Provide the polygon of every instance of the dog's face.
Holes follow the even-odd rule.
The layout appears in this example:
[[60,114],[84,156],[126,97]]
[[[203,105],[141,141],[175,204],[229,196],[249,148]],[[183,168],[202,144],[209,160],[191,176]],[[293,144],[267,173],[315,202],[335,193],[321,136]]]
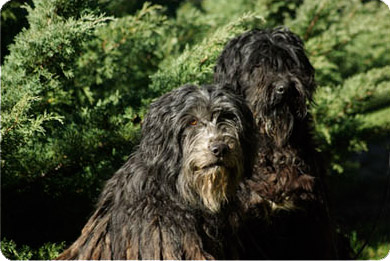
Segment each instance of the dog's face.
[[[177,184],[178,190],[186,201],[191,205],[207,209],[212,212],[218,212],[223,204],[228,201],[229,197],[234,195],[238,185],[244,175],[245,168],[250,169],[248,160],[252,157],[249,153],[255,143],[254,132],[254,121],[249,109],[241,98],[230,91],[212,86],[205,86],[187,97],[185,109],[180,112],[178,125],[183,127],[180,137],[183,158],[181,169]],[[248,145],[251,139],[252,145]]]
[[292,72],[276,72],[268,71],[265,75],[261,68],[257,68],[252,73],[247,82],[248,86],[245,91],[246,98],[255,116],[256,120],[261,132],[267,135],[273,139],[276,145],[283,146],[288,140],[294,128],[294,124],[305,119],[307,112],[307,105],[311,97],[303,80]]
[[302,41],[294,34],[286,29],[279,28],[270,30],[254,30],[239,36],[228,43],[220,57],[215,68],[215,82],[233,85],[237,93],[242,94],[249,103],[262,133],[271,137],[277,146],[283,146],[289,139],[295,123],[304,119],[307,112],[307,105],[311,100],[315,89],[314,70],[305,53]]
[[169,184],[176,183],[176,189],[185,202],[196,208],[205,209],[212,212],[218,212],[223,204],[234,194],[238,184],[244,175],[248,175],[251,168],[256,144],[255,133],[255,123],[251,112],[245,101],[231,90],[208,86],[199,87],[191,85],[187,85],[173,91],[162,97],[152,105],[149,114],[146,119],[143,129],[145,136],[140,143],[156,162],[153,166],[160,165],[167,170],[166,178],[170,178]]
[[192,85],[185,85],[164,95],[152,104],[143,124],[140,150],[146,166],[153,173],[157,171],[156,179],[160,180],[161,190],[175,190],[180,196],[184,202],[192,207],[213,212],[218,212],[223,204],[234,194],[238,184],[244,175],[249,175],[251,170],[256,148],[256,127],[253,116],[244,99],[228,88],[223,88],[211,85],[199,87]]
[[240,115],[235,107],[230,104],[221,105],[216,100],[214,105],[210,99],[208,105],[191,108],[187,115],[183,119],[187,124],[182,136],[183,160],[182,170],[179,178],[179,182],[182,195],[192,204],[198,204],[198,198],[200,198],[204,206],[213,212],[217,212],[223,203],[227,201],[229,196],[233,194],[237,186],[243,175],[244,163],[243,154],[243,150],[240,138],[242,131]]

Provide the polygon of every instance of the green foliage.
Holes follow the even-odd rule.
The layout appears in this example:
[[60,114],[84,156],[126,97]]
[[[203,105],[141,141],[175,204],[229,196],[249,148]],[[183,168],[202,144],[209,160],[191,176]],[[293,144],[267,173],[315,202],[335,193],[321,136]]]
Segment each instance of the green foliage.
[[[63,188],[76,187],[71,189],[95,197],[101,181],[107,178],[131,151],[132,146],[138,138],[139,125],[132,122],[144,111],[140,106],[141,99],[149,95],[146,91],[151,73],[156,69],[163,55],[158,43],[163,39],[162,32],[167,19],[158,13],[161,8],[147,4],[133,16],[116,19],[96,15],[79,7],[82,2],[69,3],[68,7],[61,2],[36,1],[34,10],[28,6],[30,29],[22,31],[15,40],[15,44],[10,47],[11,53],[6,59],[2,76],[3,118],[1,134],[4,151],[2,159],[3,181],[4,186],[19,183],[20,179],[31,181],[44,177],[47,183],[61,183]],[[61,192],[48,185],[47,190],[54,196]],[[66,17],[72,14],[78,9],[82,14]]]
[[210,0],[203,0],[201,6],[202,10],[204,10],[206,17],[216,26],[220,26],[228,23],[240,17],[249,12],[255,12],[260,15],[265,19],[262,24],[267,27],[272,27],[280,25],[283,25],[285,19],[291,17],[295,17],[295,10],[302,2],[302,0],[292,0],[288,1],[272,0],[239,0],[235,1],[225,0],[220,0],[216,1]]
[[212,82],[213,69],[217,58],[226,44],[232,37],[252,28],[262,25],[262,18],[255,14],[248,13],[226,25],[211,33],[201,42],[190,48],[186,48],[180,56],[176,57],[168,57],[166,61],[163,62],[160,70],[155,74],[151,76],[152,82],[150,86],[150,90],[159,93],[163,93],[186,83],[202,84]]
[[16,244],[13,240],[7,240],[5,237],[1,242],[1,251],[3,255],[7,258],[11,260],[52,260],[56,258],[61,252],[64,248],[65,242],[59,244],[53,243],[46,243],[42,246],[36,250],[32,249],[28,246],[24,245],[18,248]]
[[3,255],[7,258],[11,260],[15,259],[18,260],[29,260],[32,258],[33,254],[31,249],[27,246],[23,246],[20,248],[18,250],[15,242],[11,240],[9,241],[4,238],[1,242],[1,250]]
[[317,71],[317,80],[321,86],[330,84],[335,85],[340,84],[346,78],[358,72],[363,72],[373,68],[388,65],[390,61],[390,56],[387,50],[390,43],[390,38],[388,32],[390,29],[390,21],[387,8],[380,3],[374,1],[364,4],[360,0],[346,1],[323,0],[321,1],[306,1],[297,9],[297,19],[287,19],[286,23],[293,31],[297,33],[305,40],[308,53],[313,64]]
[[388,243],[383,243],[373,246],[367,246],[363,251],[361,257],[359,257],[359,259],[364,260],[381,260],[386,258],[389,254],[390,244]]
[[77,63],[78,69],[75,82],[76,88],[83,89],[87,103],[94,104],[97,100],[108,96],[120,90],[122,98],[126,99],[126,103],[130,104],[134,107],[138,107],[141,98],[149,95],[147,89],[149,82],[149,75],[153,73],[157,68],[159,63],[163,57],[164,52],[159,45],[164,39],[164,32],[167,26],[167,18],[159,13],[162,7],[145,4],[144,7],[133,16],[128,16],[114,20],[104,27],[99,28],[95,34],[95,39],[85,44],[83,53]]
[[370,246],[363,247],[364,243],[365,243],[363,239],[361,239],[356,231],[352,231],[350,238],[351,241],[353,246],[355,246],[355,251],[357,254],[360,250],[362,252],[361,253],[358,258],[360,260],[381,260],[385,258],[385,257],[389,255],[390,246],[390,242],[379,242]]
[[[4,4],[1,8],[1,33],[2,31],[1,38],[1,66],[4,61],[4,57],[9,54],[8,45],[12,43],[15,36],[23,27],[27,27],[28,25],[26,17],[27,11],[22,7],[23,3],[27,2],[31,3],[31,0],[12,0],[14,1],[9,1]],[[5,34],[5,30],[7,33]]]
[[15,39],[15,44],[10,46],[10,55],[6,57],[5,63],[2,69],[2,87],[1,91],[2,97],[2,112],[3,120],[1,130],[2,138],[1,142],[4,149],[2,156],[2,180],[6,186],[7,182],[17,183],[21,177],[28,179],[43,175],[58,165],[54,142],[59,127],[67,115],[66,111],[73,107],[74,99],[73,95],[74,90],[70,88],[73,76],[73,64],[80,51],[82,43],[91,37],[94,29],[102,25],[108,19],[89,13],[85,13],[78,18],[72,17],[66,18],[59,15],[56,11],[56,2],[52,1],[34,2],[35,8],[27,7],[29,14],[30,29],[22,31]]
[[316,105],[312,109],[315,125],[317,138],[321,143],[320,150],[328,152],[332,159],[333,168],[340,172],[344,171],[342,165],[345,160],[348,153],[352,151],[361,151],[367,149],[367,134],[381,132],[385,133],[390,127],[390,117],[378,117],[378,114],[385,116],[383,111],[388,112],[390,101],[390,84],[389,65],[379,69],[373,69],[365,73],[357,74],[345,80],[343,85],[334,87],[328,86],[321,87],[315,95]]

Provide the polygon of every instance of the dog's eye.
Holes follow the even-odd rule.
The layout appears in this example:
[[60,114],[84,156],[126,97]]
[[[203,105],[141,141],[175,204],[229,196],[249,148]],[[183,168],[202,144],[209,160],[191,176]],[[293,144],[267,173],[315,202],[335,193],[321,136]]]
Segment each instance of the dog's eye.
[[198,120],[195,118],[191,119],[188,123],[190,125],[194,126],[198,124]]
[[277,85],[276,84],[275,91],[276,93],[281,95],[285,93],[286,89],[287,89],[285,85],[281,84]]

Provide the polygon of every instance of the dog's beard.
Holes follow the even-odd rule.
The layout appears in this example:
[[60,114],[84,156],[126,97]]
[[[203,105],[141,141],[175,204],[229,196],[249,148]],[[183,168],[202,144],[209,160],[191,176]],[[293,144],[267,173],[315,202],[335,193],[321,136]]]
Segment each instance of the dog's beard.
[[283,147],[288,141],[290,137],[294,127],[294,120],[295,120],[294,116],[291,112],[287,106],[283,106],[274,110],[266,115],[261,115],[259,124],[264,124],[264,130],[267,135],[273,139],[275,144],[279,147]]
[[240,160],[236,159],[230,159],[229,163],[216,163],[210,162],[210,155],[204,154],[204,156],[197,157],[194,153],[192,158],[191,155],[184,163],[184,167],[183,167],[178,180],[179,191],[185,200],[194,206],[202,206],[214,213],[219,212],[222,206],[229,201],[229,196],[234,194],[242,175],[243,167]]
[[194,190],[198,193],[200,197],[203,202],[204,206],[213,212],[218,212],[220,209],[222,204],[228,201],[228,197],[227,195],[228,191],[229,177],[229,171],[226,167],[222,166],[213,166],[206,169],[201,169],[194,172],[193,183]]
[[270,104],[266,104],[256,101],[254,108],[259,113],[254,113],[257,119],[257,123],[261,130],[274,141],[275,145],[279,147],[285,146],[288,142],[292,133],[296,123],[303,120],[307,116],[306,100],[304,95],[290,95],[290,97],[285,97],[278,99],[270,99]]

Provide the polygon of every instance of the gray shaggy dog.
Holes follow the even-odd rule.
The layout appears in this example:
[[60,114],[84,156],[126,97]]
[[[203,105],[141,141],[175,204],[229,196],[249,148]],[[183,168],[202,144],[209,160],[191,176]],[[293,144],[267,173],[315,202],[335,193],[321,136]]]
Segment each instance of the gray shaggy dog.
[[59,259],[198,259],[224,258],[232,252],[233,239],[227,240],[226,236],[231,237],[233,228],[237,222],[234,214],[236,193],[239,182],[250,175],[256,147],[255,126],[252,113],[243,100],[228,89],[222,89],[211,85],[200,88],[193,85],[186,85],[160,97],[151,105],[142,125],[141,140],[138,148],[106,184],[98,202],[96,210],[83,229],[80,237],[57,258]]
[[299,37],[287,29],[278,27],[274,29],[254,30],[245,33],[231,40],[224,49],[217,62],[214,77],[215,83],[232,85],[236,93],[240,94],[247,100],[256,120],[260,141],[252,177],[245,180],[241,186],[239,197],[247,219],[242,229],[242,238],[244,249],[241,258],[246,259],[321,259],[336,258],[332,225],[328,214],[324,186],[323,167],[312,140],[311,127],[311,118],[308,114],[308,106],[312,101],[312,97],[316,87],[314,76],[315,71],[305,53],[304,45]]

